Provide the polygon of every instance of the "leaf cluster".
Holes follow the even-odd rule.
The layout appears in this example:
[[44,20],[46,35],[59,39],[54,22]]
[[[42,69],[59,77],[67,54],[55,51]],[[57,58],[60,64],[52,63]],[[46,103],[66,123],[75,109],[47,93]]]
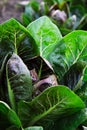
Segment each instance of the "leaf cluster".
[[[31,0],[30,2],[24,5],[24,13],[22,15],[22,21],[24,25],[25,26],[29,25],[28,24],[36,19],[37,19],[42,16],[46,15],[47,16],[57,25],[60,30],[63,36],[64,35],[65,35],[73,31],[74,30],[81,29],[86,30],[87,26],[87,5],[86,0],[78,0],[80,1],[72,0],[43,0],[41,3],[36,0]],[[23,7],[23,4],[22,5]]]
[[61,33],[55,24],[53,24],[51,20],[47,17],[43,16],[28,25],[26,28],[17,21],[15,19],[11,19],[0,25],[0,129],[3,130],[52,130],[74,130],[78,129],[80,130],[87,125],[87,57],[87,32],[79,30],[78,31],[74,31],[63,37],[62,37]]

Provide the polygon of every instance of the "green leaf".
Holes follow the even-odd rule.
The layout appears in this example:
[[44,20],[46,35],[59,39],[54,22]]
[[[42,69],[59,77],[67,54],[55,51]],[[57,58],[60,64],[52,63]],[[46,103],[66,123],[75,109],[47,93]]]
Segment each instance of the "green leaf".
[[69,89],[67,87],[63,86],[54,86],[56,87],[52,87],[47,89],[38,96],[32,100],[32,101],[28,103],[29,102],[20,102],[18,106],[18,114],[22,122],[24,127],[27,127],[29,124],[29,126],[33,125],[37,125],[45,127],[49,127],[48,128],[57,120],[62,117],[64,117],[72,114],[76,112],[85,107],[85,106],[82,100],[74,93]]
[[[73,26],[73,29],[78,29],[76,28],[80,29],[80,25],[82,28],[85,23],[84,22],[86,18],[85,16],[86,12],[84,6],[81,4],[76,4],[78,5],[71,6],[70,11],[71,11],[71,15],[76,15],[76,21]],[[83,20],[84,20],[84,21],[83,22]]]
[[81,87],[82,83],[80,82],[82,82],[83,72],[86,66],[87,66],[87,62],[80,62],[82,61],[78,62],[71,66],[70,68],[62,78],[62,81],[61,79],[60,84],[66,85],[67,86],[74,91],[75,91]]
[[28,24],[35,20],[39,17],[40,17],[40,2],[39,2],[36,0],[31,0],[33,1],[29,1],[29,3],[25,6],[25,10],[23,14],[22,15],[23,26],[24,24],[25,26],[30,25]]
[[38,126],[32,126],[34,127],[30,127],[23,129],[26,130],[43,130],[43,128]]
[[87,14],[85,14],[80,21],[79,26],[75,29],[81,30],[79,29],[85,30],[85,29],[87,25],[87,21],[86,23],[87,18]]
[[9,58],[10,58],[10,54],[7,54],[4,59],[0,70],[0,100],[3,100],[3,102],[6,98],[7,92],[7,88],[4,86],[6,82],[5,81],[6,76],[5,78],[5,72],[6,64]]
[[[33,9],[31,4],[29,3],[25,8],[25,12],[24,17],[28,19],[27,24],[27,25],[39,17],[40,17],[37,12]],[[25,23],[25,21],[22,22]]]
[[27,67],[23,62],[20,57],[16,54],[13,54],[9,60],[8,60],[6,68],[7,75],[5,76],[7,76],[8,88],[8,93],[10,100],[11,104],[13,107],[13,109],[15,105],[15,101],[17,102],[21,100],[31,100],[32,96],[32,83],[30,75],[30,73]]
[[45,50],[48,46],[49,45],[56,44],[61,38],[62,37],[60,32],[56,25],[54,25],[48,17],[44,16],[42,17],[41,17],[30,24],[29,25],[27,28],[32,36],[35,40],[38,47],[38,50],[40,54],[40,56],[44,56],[44,52]]
[[[13,19],[11,19],[0,25],[0,69],[2,64],[2,63],[5,56],[10,52],[14,52],[19,55],[24,57],[26,57],[22,59],[24,60],[28,60],[26,59],[30,58],[31,54],[32,51],[32,55],[37,53],[35,50],[37,50],[36,48],[34,39],[31,37],[27,29],[20,24],[19,22],[12,18]],[[28,37],[28,41],[26,44],[25,41],[26,37]],[[30,50],[30,44],[32,48]]]
[[67,2],[72,1],[73,0],[49,0],[51,1],[47,0],[43,0],[46,2],[47,2],[48,5],[58,4],[58,6],[60,6]]
[[58,76],[59,80],[61,80],[61,79],[64,75],[70,68],[72,65],[79,61],[87,61],[87,33],[86,31],[82,31],[78,30],[79,31],[74,31],[67,35],[58,42],[55,46],[52,51],[47,58],[52,65],[54,69],[54,70]]
[[5,102],[1,101],[0,102],[0,128],[4,129],[3,130],[8,127],[12,125],[14,125],[19,128],[21,127],[21,123],[17,115],[16,114]]
[[75,93],[83,100],[87,107],[87,66],[86,66],[83,71],[83,73],[81,79],[81,84],[80,82],[81,86],[79,88],[75,90]]
[[49,127],[51,128],[47,130],[59,130],[57,129],[62,130],[76,130],[76,128],[86,120],[87,120],[87,109],[82,109],[84,110],[81,110],[72,115],[62,118],[56,121],[52,127]]
[[30,1],[29,3],[34,10],[37,11],[39,10],[39,5],[40,5],[39,1],[35,0]]
[[[18,55],[22,58],[25,63],[27,63],[29,59],[32,59],[30,58],[34,57],[39,54],[37,46],[32,38],[27,36],[28,35],[26,35],[23,40],[20,41],[20,44],[17,49],[18,49]],[[21,37],[22,37],[22,36],[21,35]]]

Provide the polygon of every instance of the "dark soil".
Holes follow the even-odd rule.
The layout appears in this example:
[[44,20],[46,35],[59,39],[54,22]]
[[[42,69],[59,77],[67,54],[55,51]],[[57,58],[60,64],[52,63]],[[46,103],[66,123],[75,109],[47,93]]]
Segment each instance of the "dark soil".
[[[7,20],[11,18],[15,18],[19,20],[21,20],[21,15],[23,11],[23,7],[21,5],[20,7],[18,3],[21,1],[24,1],[22,0],[0,0],[0,23],[2,23]],[[29,1],[30,0],[28,0],[28,1]]]

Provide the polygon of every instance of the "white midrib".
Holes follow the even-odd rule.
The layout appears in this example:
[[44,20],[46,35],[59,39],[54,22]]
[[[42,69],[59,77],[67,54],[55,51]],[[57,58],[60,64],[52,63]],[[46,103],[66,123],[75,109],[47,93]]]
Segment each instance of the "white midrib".
[[87,45],[87,43],[83,48],[79,54],[76,58],[74,62],[72,63],[75,64],[76,63],[80,56],[86,47]]
[[16,31],[14,35],[15,39],[14,44],[15,48],[15,52],[17,55],[17,47],[16,38],[17,40],[16,36],[17,38],[17,34]]
[[30,122],[29,123],[30,127],[31,126],[36,123],[36,122],[42,118],[47,115],[57,107],[58,107],[58,105],[62,103],[66,98],[63,99],[58,103],[52,107],[47,110],[48,111],[43,112],[43,114],[37,116]]
[[42,56],[42,33],[41,31],[40,43],[40,56]]

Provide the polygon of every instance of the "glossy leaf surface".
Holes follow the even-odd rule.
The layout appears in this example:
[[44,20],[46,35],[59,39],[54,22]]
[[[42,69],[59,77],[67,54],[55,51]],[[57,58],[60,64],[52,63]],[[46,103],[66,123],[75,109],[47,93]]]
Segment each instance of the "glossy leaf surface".
[[21,123],[17,115],[5,102],[1,101],[0,102],[0,130],[2,128],[4,130],[4,129],[10,127],[8,126],[14,125],[19,128],[21,127]]
[[80,61],[76,63],[70,67],[70,68],[62,78],[62,81],[61,79],[60,84],[66,85],[67,86],[74,91],[75,91],[80,88],[82,84],[82,78],[83,80],[82,76],[83,78],[83,73],[85,68],[87,64],[86,62],[82,62]]
[[83,74],[81,80],[81,86],[77,89],[75,91],[76,94],[83,100],[87,107],[87,65],[84,69]]
[[48,17],[44,16],[42,17],[41,17],[30,24],[29,25],[27,28],[32,36],[35,40],[38,47],[39,52],[41,56],[44,56],[44,51],[47,47],[48,46],[51,44],[56,44],[62,37],[60,32],[56,25],[52,23],[50,19]]
[[64,75],[70,68],[72,65],[79,61],[87,61],[87,32],[85,31],[73,31],[73,32],[67,35],[63,38],[62,39],[62,40],[57,43],[54,48],[49,55],[47,59],[49,60],[52,65],[54,69],[54,70],[58,76],[60,81],[61,79]]
[[11,101],[12,99],[14,100],[14,98],[16,102],[17,102],[21,100],[31,100],[32,98],[32,83],[30,75],[30,73],[27,67],[23,62],[20,57],[16,54],[13,54],[9,60],[8,59],[7,66],[7,70],[6,68],[7,74],[8,90],[9,97],[11,102],[13,104],[14,101]]
[[[25,128],[26,127],[28,126],[26,125],[39,125],[45,127],[43,128],[48,127],[48,128],[53,124],[50,124],[54,122],[61,117],[62,119],[62,117],[70,115],[85,107],[85,106],[81,99],[74,93],[69,89],[67,87],[63,86],[54,86],[56,87],[52,87],[47,89],[40,95],[35,98],[30,102],[29,103],[27,102],[20,102],[19,105],[18,110],[19,116]],[[25,108],[25,112],[24,110]]]
[[[87,121],[87,112],[86,114],[87,110],[87,109],[82,109],[84,110],[79,111],[74,114],[71,115],[67,117],[65,117],[61,119],[60,119],[54,123],[53,127],[49,127],[51,128],[48,130],[59,130],[57,129],[62,130],[77,130],[78,126],[84,122],[86,119]],[[80,128],[79,130],[81,130]]]
[[[14,52],[19,55],[21,56],[21,54],[24,58],[22,59],[25,60],[31,57],[29,56],[32,55],[33,55],[37,53],[37,51],[34,40],[30,35],[27,29],[19,23],[19,22],[12,18],[13,19],[11,19],[0,25],[0,69],[2,64],[2,63],[5,56],[10,52]],[[27,38],[28,36],[27,40],[28,39],[26,43],[26,36]]]

